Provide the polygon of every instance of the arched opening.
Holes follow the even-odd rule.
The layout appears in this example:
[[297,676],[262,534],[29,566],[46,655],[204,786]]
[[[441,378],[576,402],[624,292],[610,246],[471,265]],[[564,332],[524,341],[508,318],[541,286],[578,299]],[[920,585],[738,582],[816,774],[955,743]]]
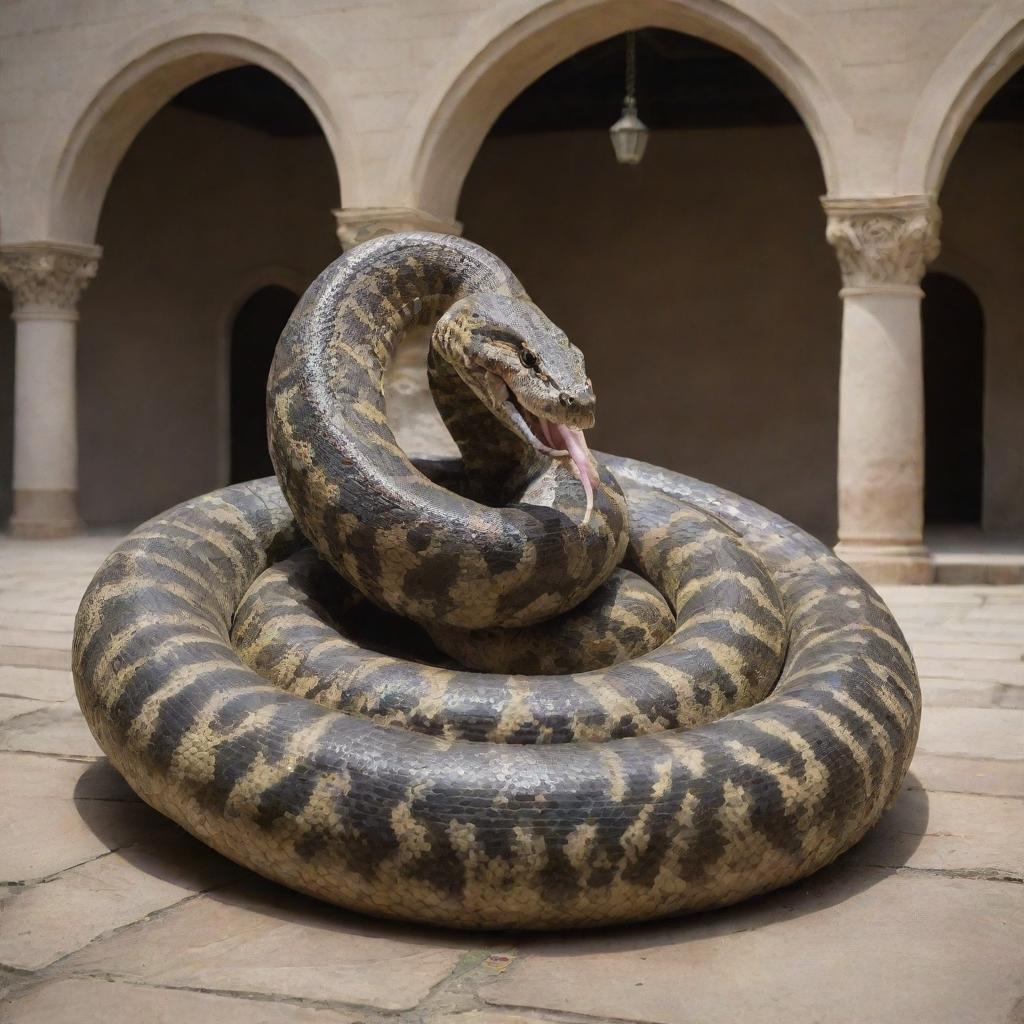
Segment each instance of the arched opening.
[[298,300],[298,296],[288,289],[277,285],[270,285],[259,289],[244,303],[235,318],[231,328],[230,379],[230,482],[234,483],[272,475],[273,470],[267,446],[266,427],[266,384],[276,344]]
[[13,473],[14,399],[15,334],[10,291],[0,288],[0,526],[8,522],[12,509]]
[[131,145],[114,176],[104,202],[96,239],[105,249],[100,273],[82,298],[79,347],[80,511],[87,524],[136,522],[182,500],[227,483],[232,474],[230,325],[224,316],[231,299],[267,281],[265,267],[283,268],[287,274],[276,278],[300,289],[338,254],[331,212],[337,201],[337,170],[317,119],[296,92],[264,68],[248,65],[219,72],[187,87],[151,118]]
[[1008,91],[1005,87],[1024,65],[1024,22],[1014,10],[991,8],[948,54],[943,64],[936,70],[922,94],[905,136],[897,174],[902,191],[908,194],[937,193],[943,188],[950,164],[969,130],[978,118],[991,118],[1015,91],[1013,84]]
[[594,445],[702,477],[764,502],[827,540],[834,539],[839,325],[836,261],[824,238],[819,197],[826,188],[815,144],[794,107],[774,84],[743,58],[707,41],[664,29],[644,29],[637,34],[639,114],[652,130],[646,154],[638,167],[616,164],[607,130],[622,108],[625,39],[619,34],[576,53],[530,84],[499,116],[468,172],[457,210],[467,236],[492,249],[510,264],[535,299],[584,351],[599,399]]
[[[346,141],[338,122],[348,124],[346,97],[337,95],[325,96],[322,86],[329,85],[332,67],[282,29],[281,18],[270,24],[248,12],[243,18],[221,17],[219,23],[237,23],[237,31],[188,33],[196,19],[191,15],[143,33],[133,47],[123,52],[124,64],[99,90],[81,113],[55,168],[46,236],[92,242],[113,175],[141,131],[159,111],[185,89],[229,69],[256,67],[278,80],[311,111],[338,168],[347,162]],[[337,202],[337,183],[335,179],[335,206]]]
[[848,194],[843,175],[847,165],[840,154],[855,152],[861,144],[849,115],[834,99],[827,53],[814,45],[799,22],[771,4],[740,11],[735,5],[677,0],[585,0],[541,5],[490,36],[480,35],[481,46],[470,61],[445,83],[442,93],[425,92],[416,111],[426,126],[399,157],[399,165],[412,181],[415,204],[444,218],[454,215],[465,176],[487,132],[506,106],[535,80],[562,61],[602,41],[631,30],[656,27],[708,40],[743,58],[778,86],[793,104],[813,138],[829,194]]
[[980,526],[982,512],[984,358],[984,317],[980,301],[968,285],[951,275],[932,272],[923,281],[924,299],[922,305],[926,456],[925,485],[925,520],[927,525],[951,524]]
[[[926,361],[934,356],[932,345],[936,332],[960,332],[964,342],[951,358],[970,361],[971,373],[983,373],[980,391],[975,378],[966,376],[939,399],[926,392],[928,429],[949,431],[942,444],[951,460],[959,449],[963,461],[980,459],[983,469],[966,478],[981,491],[980,507],[973,520],[989,534],[1018,538],[1024,535],[1024,343],[1024,323],[1020,315],[1020,275],[1024,262],[1024,197],[1019,186],[1024,177],[1024,69],[1011,76],[980,112],[951,161],[939,201],[943,213],[942,250],[925,285],[924,323]],[[980,333],[980,312],[965,297],[954,300],[946,283],[944,305],[955,304],[964,323],[941,324],[935,282],[941,273],[968,283],[984,310],[984,350],[972,339]],[[938,522],[932,460],[944,458],[929,432],[926,477],[927,521]],[[981,441],[970,440],[981,420]],[[960,414],[956,403],[970,404]],[[968,416],[961,427],[957,416]],[[943,416],[952,422],[940,426]]]

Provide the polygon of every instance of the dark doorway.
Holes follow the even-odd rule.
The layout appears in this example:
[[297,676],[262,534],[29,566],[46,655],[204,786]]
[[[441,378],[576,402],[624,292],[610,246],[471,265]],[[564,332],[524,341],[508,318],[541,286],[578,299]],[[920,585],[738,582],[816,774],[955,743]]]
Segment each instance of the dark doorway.
[[281,286],[267,286],[254,293],[241,308],[234,321],[231,338],[230,401],[230,427],[231,441],[230,478],[232,483],[271,475],[273,471],[267,447],[265,402],[267,378],[277,341],[298,300],[293,292]]
[[928,524],[981,524],[982,505],[984,366],[984,317],[981,305],[973,290],[957,278],[941,273],[928,273],[922,283],[925,296],[922,307],[923,346],[925,389],[925,435],[926,439],[925,518]]

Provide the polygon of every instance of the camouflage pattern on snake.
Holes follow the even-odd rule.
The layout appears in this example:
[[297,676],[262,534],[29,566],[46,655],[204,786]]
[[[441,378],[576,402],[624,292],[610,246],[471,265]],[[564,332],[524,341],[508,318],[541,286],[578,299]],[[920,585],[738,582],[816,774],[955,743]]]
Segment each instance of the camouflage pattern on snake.
[[[879,596],[820,543],[761,507],[705,483],[637,462],[589,453],[582,431],[594,423],[594,395],[579,352],[528,298],[511,272],[485,249],[449,236],[404,233],[369,242],[338,259],[310,287],[281,337],[268,388],[269,433],[277,478],[236,485],[178,506],[137,529],[108,557],[85,595],[76,624],[73,663],[78,699],[99,745],[143,799],[226,856],[290,887],[366,913],[462,927],[543,928],[608,924],[721,906],[791,883],[829,863],[861,838],[897,794],[916,742],[921,696],[907,644]],[[407,327],[435,321],[430,360],[431,389],[463,459],[409,461],[394,440],[383,399],[383,373]]]

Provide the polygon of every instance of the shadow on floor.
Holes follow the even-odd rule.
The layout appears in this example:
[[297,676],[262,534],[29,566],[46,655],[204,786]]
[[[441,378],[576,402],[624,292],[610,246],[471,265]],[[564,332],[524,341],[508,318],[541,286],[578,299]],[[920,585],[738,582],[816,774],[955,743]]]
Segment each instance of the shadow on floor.
[[[865,891],[908,861],[928,828],[928,796],[911,773],[895,803],[861,844],[815,875],[790,886],[725,909],[641,924],[575,931],[563,949],[550,933],[479,932],[475,933],[380,920],[337,908],[291,891],[229,861],[138,800],[107,759],[101,759],[84,772],[75,789],[75,804],[84,822],[101,841],[141,871],[198,892],[212,890],[207,898],[320,930],[398,939],[411,943],[479,948],[545,945],[545,953],[570,955],[648,948],[747,930],[821,911]],[[112,802],[120,803],[125,813],[113,813]]]

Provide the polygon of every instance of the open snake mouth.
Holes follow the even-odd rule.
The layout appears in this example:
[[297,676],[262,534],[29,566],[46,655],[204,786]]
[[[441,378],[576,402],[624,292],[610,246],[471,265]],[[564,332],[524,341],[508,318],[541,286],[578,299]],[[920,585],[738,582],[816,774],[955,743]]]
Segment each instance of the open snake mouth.
[[594,487],[600,482],[583,431],[532,412],[526,408],[512,390],[503,384],[506,394],[502,408],[516,432],[538,451],[553,459],[568,458],[584,489],[586,497],[586,509],[583,524],[588,524],[594,505]]

